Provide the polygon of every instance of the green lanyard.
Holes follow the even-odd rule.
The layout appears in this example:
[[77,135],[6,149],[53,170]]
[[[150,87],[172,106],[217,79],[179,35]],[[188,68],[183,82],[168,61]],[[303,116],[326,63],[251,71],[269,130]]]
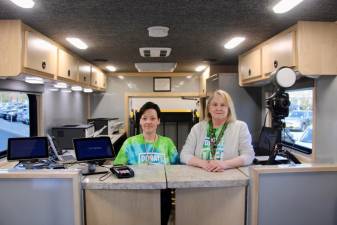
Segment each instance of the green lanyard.
[[213,128],[213,125],[211,121],[209,123],[210,144],[210,147],[212,158],[213,161],[215,159],[215,155],[217,147],[217,146],[219,143],[224,134],[224,132],[226,129],[228,124],[226,123],[223,125],[221,130],[217,138],[216,137],[216,133],[215,135],[216,129]]

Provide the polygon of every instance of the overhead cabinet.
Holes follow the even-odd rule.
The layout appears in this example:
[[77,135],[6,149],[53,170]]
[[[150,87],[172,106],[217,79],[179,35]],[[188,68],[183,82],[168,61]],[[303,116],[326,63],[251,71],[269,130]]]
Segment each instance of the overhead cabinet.
[[24,52],[25,50],[24,59],[24,67],[30,69],[31,69],[45,73],[52,74],[50,75],[56,74],[57,68],[57,52],[58,48],[50,41],[41,35],[34,33],[30,31],[25,31],[25,45]]
[[271,72],[283,66],[292,67],[301,74],[313,76],[320,75],[337,75],[337,24],[333,22],[308,22],[300,21],[295,25],[266,41],[247,52],[239,56],[239,67],[240,85],[253,84],[268,79]]
[[58,77],[60,77],[66,80],[77,81],[78,79],[78,59],[73,56],[65,51],[61,49],[59,49],[58,54],[59,58],[58,69]]
[[[23,74],[28,74],[52,80],[60,80],[96,89],[103,91],[106,87],[106,76],[100,69],[83,60],[70,52],[63,47],[47,37],[26,25],[19,20],[0,20],[0,76],[9,77],[14,77]],[[95,75],[91,75],[92,71],[91,67],[95,67]]]
[[242,77],[243,80],[247,80],[253,78],[259,77],[262,75],[261,68],[261,49],[259,48],[255,50],[251,52],[250,52],[243,56],[240,56],[239,65],[239,73]]
[[79,60],[79,78],[79,82],[84,84],[89,85],[91,84],[91,65],[88,63],[82,60]]

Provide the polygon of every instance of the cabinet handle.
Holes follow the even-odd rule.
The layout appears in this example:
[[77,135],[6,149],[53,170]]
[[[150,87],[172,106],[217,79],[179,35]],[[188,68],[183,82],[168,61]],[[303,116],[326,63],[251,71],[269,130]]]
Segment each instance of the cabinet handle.
[[71,71],[69,70],[67,72],[69,78],[71,74]]
[[274,68],[277,68],[278,66],[278,61],[276,60],[274,60]]
[[248,76],[252,75],[251,74],[251,69],[249,69],[248,72]]
[[83,77],[83,80],[86,81],[86,77]]
[[44,61],[42,61],[42,65],[41,63],[42,69],[46,69],[46,62]]

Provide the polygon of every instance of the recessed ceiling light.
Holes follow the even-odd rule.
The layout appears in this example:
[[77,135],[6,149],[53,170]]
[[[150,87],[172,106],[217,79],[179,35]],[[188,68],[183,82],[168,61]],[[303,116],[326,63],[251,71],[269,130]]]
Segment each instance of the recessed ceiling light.
[[59,82],[53,86],[56,88],[61,88],[62,89],[67,88],[67,84],[62,82]]
[[245,40],[245,37],[235,37],[233,38],[227,42],[224,46],[224,48],[228,49],[232,49],[239,45],[240,44]]
[[61,91],[61,92],[65,93],[69,93],[73,92],[69,89],[64,89],[62,90]]
[[168,36],[169,27],[168,29],[168,27],[160,26],[153,26],[148,28],[147,27],[149,34],[149,36],[152,37],[164,37]]
[[92,93],[94,91],[90,88],[85,88],[84,87],[83,92],[88,93]]
[[87,49],[88,47],[86,43],[81,40],[82,39],[71,37],[69,37],[65,39],[69,42],[74,46],[79,49]]
[[120,75],[117,77],[122,80],[124,80],[124,76]]
[[105,69],[107,69],[111,72],[115,72],[116,71],[116,67],[112,66],[113,65],[109,65],[105,67],[107,68]]
[[9,0],[18,6],[24,8],[33,8],[35,4],[36,3],[32,0]]
[[76,91],[82,91],[82,87],[80,86],[73,86],[72,85],[71,90]]
[[282,0],[276,4],[273,8],[274,13],[281,14],[287,12],[302,2],[304,0]]
[[195,71],[200,72],[204,70],[205,68],[206,70],[206,65],[200,65],[196,67],[195,70]]
[[25,82],[32,84],[43,84],[44,82],[44,80],[42,78],[38,77],[25,77]]

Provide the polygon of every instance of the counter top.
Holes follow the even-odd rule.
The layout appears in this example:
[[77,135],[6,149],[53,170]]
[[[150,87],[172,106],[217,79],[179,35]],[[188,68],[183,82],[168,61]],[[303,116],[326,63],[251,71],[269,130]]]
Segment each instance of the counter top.
[[138,166],[129,166],[135,171],[135,176],[131,178],[118,179],[113,174],[105,180],[100,182],[99,178],[103,175],[102,174],[87,176],[83,178],[82,183],[82,188],[85,189],[166,189],[166,180],[164,166],[162,165],[140,165]]
[[225,187],[244,186],[248,185],[249,178],[247,177],[241,172],[237,169],[226,170],[223,172],[208,172],[202,169],[185,165],[165,165],[167,181],[168,188],[190,188],[213,187]]

